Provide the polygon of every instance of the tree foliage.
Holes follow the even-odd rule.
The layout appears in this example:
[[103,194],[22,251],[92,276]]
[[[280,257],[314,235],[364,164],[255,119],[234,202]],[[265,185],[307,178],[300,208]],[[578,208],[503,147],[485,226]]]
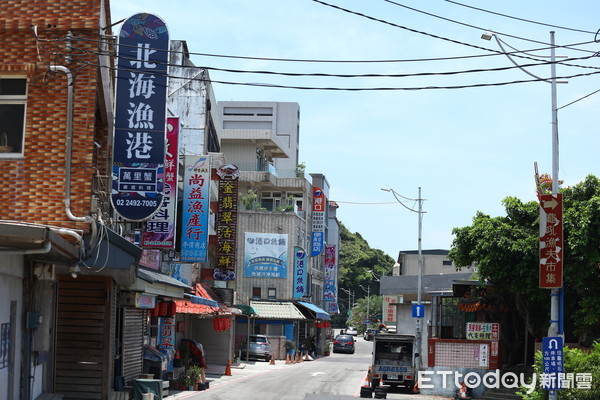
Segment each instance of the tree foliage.
[[[549,311],[549,290],[539,288],[539,206],[537,202],[524,203],[515,197],[507,197],[503,202],[507,216],[493,217],[477,211],[471,226],[453,229],[455,237],[449,256],[457,266],[466,266],[477,263],[481,283],[492,283],[498,298],[505,306],[518,312],[514,313],[526,323],[529,331],[534,337],[545,336]],[[595,338],[600,337],[600,295],[600,273],[600,180],[591,175],[575,186],[560,190],[563,194],[563,225],[565,242],[564,255],[564,275],[566,318],[567,334],[578,334],[580,341],[588,343]]]
[[[348,325],[345,320],[348,318],[349,302],[357,303],[359,299],[367,299],[367,288],[372,297],[379,294],[379,284],[377,277],[384,275],[390,275],[395,262],[393,258],[386,254],[382,250],[371,248],[366,240],[358,233],[351,233],[340,221],[340,244],[338,268],[338,284],[340,289],[338,296],[340,307],[340,314],[338,318],[334,318],[334,322],[340,327]],[[381,303],[375,307],[370,307],[372,319],[382,313]],[[349,291],[353,296],[347,294],[344,290]]]

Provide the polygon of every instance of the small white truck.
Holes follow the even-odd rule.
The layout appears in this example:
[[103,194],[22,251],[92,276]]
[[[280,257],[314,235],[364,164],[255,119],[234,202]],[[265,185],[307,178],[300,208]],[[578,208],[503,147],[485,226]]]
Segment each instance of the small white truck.
[[393,388],[403,386],[412,391],[417,381],[416,358],[420,356],[416,344],[414,335],[390,333],[377,333],[373,339],[373,353],[371,371],[371,386],[374,388],[380,385],[388,385]]

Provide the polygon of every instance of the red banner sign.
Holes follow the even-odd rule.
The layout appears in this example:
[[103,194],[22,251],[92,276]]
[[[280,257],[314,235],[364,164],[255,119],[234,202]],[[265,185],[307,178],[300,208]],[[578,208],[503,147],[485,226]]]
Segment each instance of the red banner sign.
[[549,194],[540,196],[541,213],[540,214],[540,263],[539,288],[561,288],[563,285],[563,264],[564,252],[563,229],[563,209],[562,194]]

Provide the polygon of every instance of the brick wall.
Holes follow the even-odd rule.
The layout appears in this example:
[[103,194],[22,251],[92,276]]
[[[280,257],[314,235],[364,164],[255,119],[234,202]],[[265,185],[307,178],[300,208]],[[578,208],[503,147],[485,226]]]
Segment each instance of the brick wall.
[[[26,110],[24,156],[15,158],[0,158],[0,219],[24,221],[73,228],[86,229],[85,224],[77,224],[69,220],[65,212],[65,155],[67,131],[67,76],[63,73],[50,73],[49,65],[64,65],[72,71],[74,79],[73,143],[71,177],[71,208],[75,216],[89,216],[93,180],[97,170],[104,175],[108,158],[107,137],[107,123],[101,118],[97,108],[98,62],[97,52],[99,47],[101,7],[106,7],[102,0],[57,0],[51,1],[3,0],[0,12],[0,76],[20,76],[28,78],[28,92]],[[65,60],[67,52],[65,38],[69,30],[77,40],[72,42],[71,61]],[[37,25],[38,41],[34,34],[31,25]],[[94,141],[105,145],[99,149],[94,147]]]

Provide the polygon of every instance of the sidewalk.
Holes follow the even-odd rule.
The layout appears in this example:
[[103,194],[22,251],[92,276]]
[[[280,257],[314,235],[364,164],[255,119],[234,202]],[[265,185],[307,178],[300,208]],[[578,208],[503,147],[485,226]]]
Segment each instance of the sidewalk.
[[[206,378],[210,388],[212,388],[238,381],[242,381],[258,375],[264,374],[279,369],[292,367],[296,364],[286,364],[284,360],[276,360],[275,365],[270,364],[270,362],[258,361],[254,361],[242,362],[231,365],[231,375],[225,375],[227,365],[218,365],[212,364],[208,366],[206,373]],[[169,396],[162,398],[166,400],[182,400],[198,394],[198,391],[182,391],[170,390]],[[410,400],[448,400],[452,397],[445,396],[433,395],[411,394]],[[317,356],[313,361],[302,361],[308,363],[318,361],[323,356]],[[324,400],[321,396],[318,400]]]

